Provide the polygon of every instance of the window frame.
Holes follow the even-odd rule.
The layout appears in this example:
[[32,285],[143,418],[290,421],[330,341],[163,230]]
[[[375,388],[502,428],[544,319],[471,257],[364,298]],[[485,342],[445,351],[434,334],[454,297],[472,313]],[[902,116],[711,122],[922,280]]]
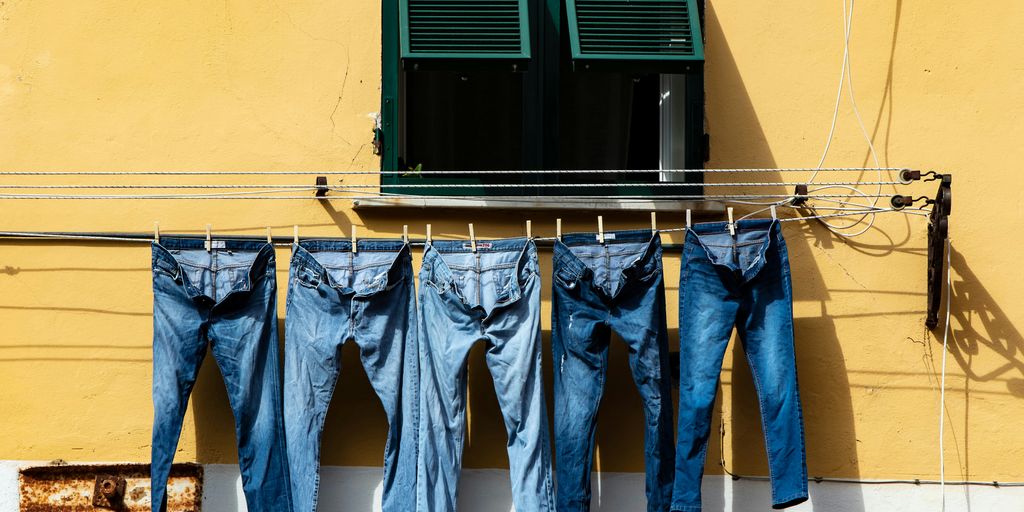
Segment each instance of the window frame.
[[[447,189],[443,187],[409,187],[418,184],[442,185],[467,182],[466,180],[437,176],[404,176],[399,166],[399,152],[402,133],[402,74],[407,71],[402,58],[401,0],[382,0],[382,26],[381,111],[375,134],[381,159],[381,170],[389,172],[381,176],[381,192],[387,194],[447,197],[509,195],[507,189],[466,187]],[[532,57],[526,65],[542,71],[532,74],[525,88],[542,99],[534,102],[540,108],[524,109],[524,124],[539,126],[540,130],[530,130],[532,139],[523,142],[542,149],[524,157],[524,169],[558,169],[557,139],[558,120],[556,115],[540,115],[558,111],[559,50],[562,34],[562,17],[566,14],[564,0],[529,0],[529,29],[531,36]],[[708,138],[705,132],[704,83],[703,63],[695,62],[688,73],[673,75],[661,74],[663,85],[668,77],[673,77],[672,82],[685,84],[682,149],[683,163],[667,157],[672,148],[662,147],[658,156],[663,168],[701,169],[708,158]],[[677,182],[688,187],[645,187],[641,184],[623,184],[630,195],[644,195],[656,199],[658,195],[675,194],[701,194],[703,179],[702,173],[661,174],[661,182]],[[535,175],[524,176],[523,189],[529,189],[530,183],[558,183],[558,175]],[[666,128],[679,126],[680,120],[666,120],[663,112],[661,122],[661,145],[674,139]],[[704,21],[704,2],[697,2],[700,24]],[[553,189],[533,188],[538,196]],[[621,193],[605,194],[613,199]]]

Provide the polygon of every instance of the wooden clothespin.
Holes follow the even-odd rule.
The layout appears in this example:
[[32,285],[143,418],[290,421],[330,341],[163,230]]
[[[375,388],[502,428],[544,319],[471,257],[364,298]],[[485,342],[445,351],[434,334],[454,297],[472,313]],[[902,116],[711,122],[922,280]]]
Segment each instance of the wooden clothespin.
[[469,222],[468,226],[469,230],[469,234],[471,245],[471,249],[473,253],[477,253],[477,247],[475,233],[473,224]]
[[351,227],[352,232],[351,233],[351,249],[353,254],[356,254],[358,252],[357,245],[357,227],[353,224]]
[[778,219],[776,205],[774,204],[773,203],[770,207],[771,216],[773,220],[777,220]]
[[298,245],[299,243],[299,226],[294,224],[293,229],[293,244]]
[[266,226],[267,243],[272,245],[273,243],[272,229],[268,226],[267,228]]
[[154,224],[154,239],[155,243],[159,244],[160,242],[160,225],[159,221],[155,221]]
[[597,241],[602,244],[606,243],[605,242],[604,230],[603,221],[603,216],[597,216],[598,224],[598,232]]
[[408,243],[409,242],[408,231],[408,225],[403,225],[402,234],[402,239],[404,243]]
[[651,211],[653,212],[650,213],[651,219],[651,226],[652,234],[656,235],[658,233],[656,217],[656,212]]
[[728,224],[728,228],[731,236],[735,236],[736,232],[735,230],[734,213],[734,207],[727,207]]
[[556,218],[556,237],[560,242],[562,238],[562,219],[560,218]]
[[529,240],[533,238],[532,233],[532,224],[531,220],[526,220],[526,236]]
[[432,240],[431,229],[431,224],[427,223],[429,224],[426,224],[426,231],[425,238],[426,244],[430,244]]
[[205,248],[207,252],[212,252],[212,228],[211,224],[206,224],[206,233]]
[[686,213],[686,228],[688,229],[692,228],[692,219],[691,210],[687,208]]

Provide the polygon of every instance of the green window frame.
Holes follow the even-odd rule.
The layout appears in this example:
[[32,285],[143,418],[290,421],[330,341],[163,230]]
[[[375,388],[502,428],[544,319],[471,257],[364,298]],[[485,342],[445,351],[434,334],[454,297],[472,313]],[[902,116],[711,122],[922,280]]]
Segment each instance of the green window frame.
[[[401,165],[398,140],[402,136],[401,115],[402,74],[427,69],[452,69],[464,71],[511,65],[517,71],[529,70],[523,75],[525,92],[523,121],[530,136],[522,143],[537,150],[524,158],[523,169],[559,169],[558,144],[558,116],[549,114],[558,110],[561,46],[565,29],[572,45],[573,25],[579,23],[577,0],[507,0],[516,4],[522,41],[518,52],[508,51],[484,57],[461,44],[418,51],[414,40],[418,33],[409,23],[419,7],[444,5],[454,11],[465,0],[382,0],[382,91],[380,121],[375,135],[382,168],[381,191],[388,194],[439,196],[590,195],[605,197],[620,195],[642,195],[646,196],[696,194],[701,192],[702,175],[688,172],[678,186],[647,186],[643,183],[623,182],[613,190],[572,188],[571,183],[580,176],[524,174],[517,188],[472,187],[473,184],[494,183],[493,179],[464,175],[418,175]],[[707,158],[708,140],[704,132],[703,41],[686,59],[675,55],[667,65],[653,55],[630,55],[626,58],[602,58],[596,55],[578,56],[573,50],[573,72],[586,72],[576,65],[577,61],[599,64],[602,71],[642,72],[658,73],[683,72],[675,78],[685,81],[684,162],[673,162],[675,168],[700,169]],[[691,33],[699,40],[703,5],[696,0],[655,0],[666,2],[683,2],[692,14]],[[472,11],[458,21],[479,20],[479,11]],[[565,183],[566,187],[530,187],[536,183],[552,184]],[[446,185],[461,184],[457,187],[419,187],[415,185]],[[486,0],[469,0],[468,5],[482,5]]]

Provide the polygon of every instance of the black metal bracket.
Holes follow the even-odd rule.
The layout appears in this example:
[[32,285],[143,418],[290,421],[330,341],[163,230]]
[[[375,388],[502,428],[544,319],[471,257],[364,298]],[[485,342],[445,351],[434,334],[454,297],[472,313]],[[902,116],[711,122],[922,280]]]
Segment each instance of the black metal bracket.
[[328,191],[327,176],[317,176],[315,183],[316,188],[315,197],[325,197]]
[[951,175],[933,173],[935,178],[925,181],[938,180],[939,186],[934,200],[929,201],[932,205],[932,210],[929,218],[928,233],[927,292],[927,314],[925,324],[930,329],[934,329],[938,324],[938,316],[942,297],[946,243],[948,236],[948,218],[951,212]]
[[800,207],[805,205],[807,201],[808,197],[808,186],[804,184],[795,185],[794,196],[791,201],[792,206],[796,207]]

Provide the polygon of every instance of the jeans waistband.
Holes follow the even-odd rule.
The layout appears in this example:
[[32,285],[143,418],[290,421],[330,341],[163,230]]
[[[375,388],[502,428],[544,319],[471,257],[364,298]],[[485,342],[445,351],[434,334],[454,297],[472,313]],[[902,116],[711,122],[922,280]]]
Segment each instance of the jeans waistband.
[[[335,282],[334,278],[324,265],[314,256],[315,252],[335,252],[346,253],[351,251],[351,241],[310,240],[301,242],[293,248],[291,259],[292,272],[289,279],[295,279],[301,273],[306,272],[315,283],[323,282],[333,288],[344,291],[352,291],[362,296],[369,295],[385,289],[411,273],[411,254],[407,243],[387,240],[375,241],[367,240],[365,243],[371,246],[364,250],[364,241],[358,241],[358,252],[364,254],[372,252],[376,253],[393,254],[385,261],[377,261],[370,264],[357,263],[357,255],[353,255],[351,268],[357,272],[370,268],[387,267],[386,271],[380,274],[370,283],[351,289],[344,283]],[[315,251],[308,250],[310,245],[319,250]],[[381,248],[386,246],[387,250]]]
[[[213,239],[211,245],[213,250],[250,251],[259,251],[266,247],[271,246],[266,242],[262,241],[242,240],[227,240]],[[159,242],[154,244],[169,250],[190,250],[205,249],[206,240],[197,238],[177,238],[164,236],[160,238]]]
[[[774,219],[744,219],[736,222],[734,227],[737,231],[760,230],[767,230],[778,221]],[[709,234],[724,233],[728,232],[728,222],[710,222],[706,223],[699,223],[695,224],[688,229],[695,234]]]
[[[751,219],[738,221],[735,226],[737,236],[728,238],[732,245],[714,244],[707,240],[717,236],[729,234],[728,223],[722,222],[695,224],[686,234],[684,254],[693,254],[689,251],[700,251],[712,264],[732,269],[740,274],[745,282],[758,274],[767,261],[766,252],[770,250],[786,251],[779,222],[775,219]],[[725,257],[736,258],[737,249],[755,247],[757,256],[745,266],[736,267],[735,262]],[[744,242],[743,233],[753,233],[753,238],[748,237]]]
[[[423,257],[423,263],[421,270],[429,268],[435,280],[444,281],[449,281],[455,278],[454,274],[442,257],[441,253],[472,253],[472,248],[462,248],[463,243],[469,245],[469,241],[446,240],[442,241],[432,241],[428,244]],[[537,251],[535,241],[525,238],[515,238],[517,239],[483,240],[477,240],[478,252],[485,253],[511,252],[520,254],[517,262],[526,256],[535,261]],[[487,265],[480,268],[481,271],[491,270]]]
[[[622,269],[623,275],[644,274],[651,270],[658,265],[661,242],[660,236],[655,235],[651,230],[605,231],[605,245],[620,243],[633,243],[644,242],[648,243],[643,253],[630,265]],[[589,269],[570,248],[570,246],[602,246],[596,239],[596,233],[573,233],[568,235],[563,235],[562,239],[555,241],[553,251],[553,267],[555,272],[563,272],[577,278],[584,276]],[[608,237],[615,234],[614,238]]]
[[[155,242],[151,244],[153,248],[152,257],[154,266],[159,266],[176,275],[181,272],[180,263],[169,251],[182,250],[205,250],[205,239],[190,239],[161,237],[160,243]],[[213,240],[211,252],[222,251],[256,252],[257,254],[250,267],[255,269],[263,263],[272,261],[275,253],[272,245],[265,242],[228,240]]]
[[[643,229],[639,230],[604,231],[605,244],[627,243],[646,242],[651,240],[653,236],[652,230]],[[566,234],[561,237],[561,243],[568,246],[581,245],[589,245],[598,244],[598,232],[583,232],[581,233],[570,233]]]
[[[349,240],[323,240],[311,239],[299,241],[299,246],[309,252],[334,251],[340,251],[344,252],[351,251],[353,243]],[[359,239],[357,242],[357,251],[385,252],[399,252],[407,245],[404,241],[387,239]]]
[[[525,238],[496,239],[488,240],[476,240],[477,252],[521,252],[529,244],[533,244],[533,240]],[[472,252],[472,243],[468,240],[432,240],[428,245],[438,252],[445,253],[467,253]]]
[[[169,251],[186,250],[205,250],[205,239],[193,239],[161,237],[160,243],[152,242],[152,264],[154,268],[161,268],[176,278],[181,278],[182,284],[190,298],[195,298],[203,294],[190,280],[182,268],[182,263]],[[272,245],[265,242],[230,240],[213,240],[213,246],[210,252],[215,253],[219,251],[253,252],[257,253],[249,265],[246,280],[235,291],[249,290],[260,273],[267,272],[275,263],[275,252]],[[215,272],[229,267],[213,267],[208,269]]]

